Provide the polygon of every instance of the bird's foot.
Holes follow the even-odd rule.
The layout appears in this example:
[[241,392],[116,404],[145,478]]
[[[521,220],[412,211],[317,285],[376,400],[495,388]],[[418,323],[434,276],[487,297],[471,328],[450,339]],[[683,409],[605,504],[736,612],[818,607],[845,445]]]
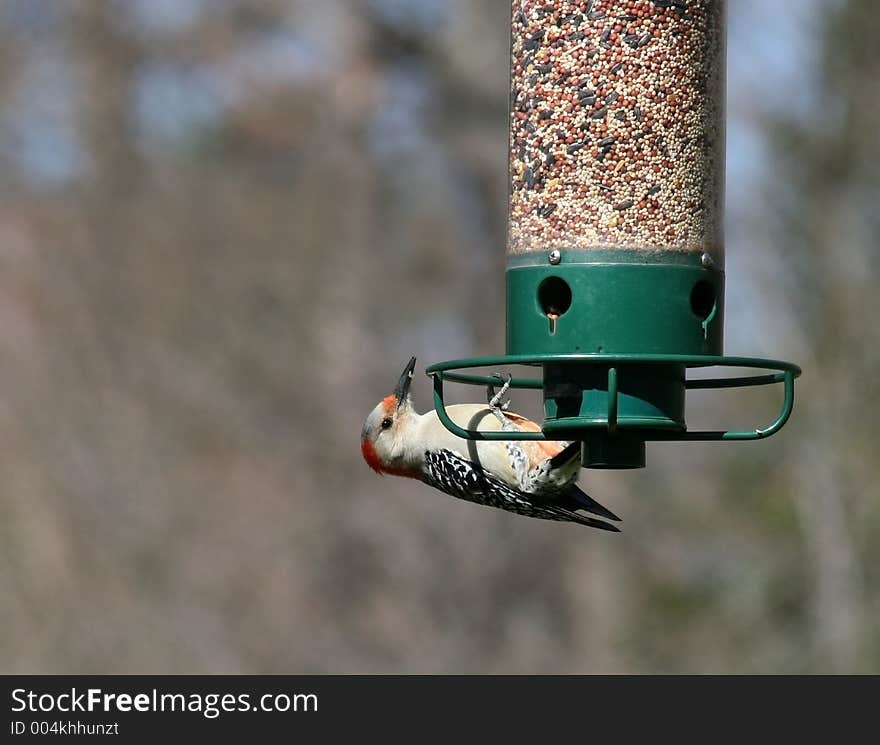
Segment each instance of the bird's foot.
[[494,384],[490,383],[487,387],[487,396],[489,409],[498,416],[500,412],[507,411],[510,405],[510,399],[504,400],[505,395],[511,386],[512,375],[508,374],[506,380],[503,375],[496,373],[493,377],[497,378],[502,384],[501,389],[496,393]]

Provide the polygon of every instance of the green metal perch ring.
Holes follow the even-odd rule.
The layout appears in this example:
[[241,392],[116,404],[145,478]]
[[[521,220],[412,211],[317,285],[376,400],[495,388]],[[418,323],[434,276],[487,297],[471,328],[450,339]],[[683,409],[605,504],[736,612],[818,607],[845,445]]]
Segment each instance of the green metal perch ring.
[[[783,427],[791,415],[794,403],[794,380],[801,375],[801,368],[791,363],[756,358],[697,355],[579,354],[538,354],[524,355],[492,356],[448,361],[434,364],[426,368],[426,374],[434,379],[434,408],[440,420],[451,433],[468,440],[496,441],[550,440],[559,438],[535,432],[482,432],[463,428],[455,424],[447,414],[443,386],[445,381],[482,386],[499,383],[497,375],[481,375],[457,372],[457,370],[491,366],[520,365],[589,365],[607,367],[608,416],[582,424],[581,429],[614,434],[622,430],[633,431],[643,441],[744,441],[764,439],[773,435]],[[684,380],[686,390],[752,387],[783,383],[784,397],[781,411],[770,426],[749,430],[687,431],[665,431],[657,429],[652,421],[633,418],[617,421],[618,399],[617,379],[619,367],[630,365],[678,365],[686,368],[735,367],[772,371],[768,373],[737,377]],[[543,380],[532,378],[512,378],[511,387],[521,389],[543,389]]]

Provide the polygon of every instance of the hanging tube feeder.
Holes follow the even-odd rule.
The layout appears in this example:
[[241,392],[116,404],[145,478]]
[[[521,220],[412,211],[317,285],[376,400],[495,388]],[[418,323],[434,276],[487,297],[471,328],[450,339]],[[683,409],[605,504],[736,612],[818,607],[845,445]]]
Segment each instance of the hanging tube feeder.
[[[793,408],[796,365],[773,360],[723,356],[724,245],[723,241],[725,0],[512,0],[509,225],[507,247],[507,355],[442,362],[426,369],[434,377],[435,409],[448,430],[466,439],[541,439],[582,441],[582,465],[594,468],[632,468],[645,466],[645,441],[752,440],[768,437],[783,427]],[[512,387],[544,390],[544,419],[541,433],[483,433],[460,428],[445,414],[444,381],[481,385],[497,382],[497,377],[461,371],[497,365],[541,366],[542,378],[513,378]],[[782,383],[785,394],[781,411],[770,426],[740,431],[687,431],[685,416],[685,390],[755,386]],[[711,366],[749,368],[759,371],[744,377],[688,379],[687,369]]]

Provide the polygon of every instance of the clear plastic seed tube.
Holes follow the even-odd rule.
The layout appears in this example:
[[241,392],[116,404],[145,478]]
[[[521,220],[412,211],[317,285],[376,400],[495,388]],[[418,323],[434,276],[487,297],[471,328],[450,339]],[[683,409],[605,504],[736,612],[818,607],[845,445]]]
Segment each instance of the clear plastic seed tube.
[[633,249],[653,251],[708,252],[717,263],[723,259],[724,99],[724,0],[512,0],[509,252],[516,253],[562,249]]

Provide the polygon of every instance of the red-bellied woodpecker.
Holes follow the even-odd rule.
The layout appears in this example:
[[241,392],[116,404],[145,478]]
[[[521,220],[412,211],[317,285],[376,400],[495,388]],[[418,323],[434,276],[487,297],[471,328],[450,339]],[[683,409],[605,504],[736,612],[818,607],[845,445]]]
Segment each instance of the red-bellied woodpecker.
[[[580,444],[548,441],[469,441],[458,437],[445,428],[434,410],[420,415],[414,410],[409,392],[416,360],[412,358],[406,367],[393,393],[383,399],[366,418],[361,435],[362,454],[368,465],[379,473],[414,478],[457,498],[499,508],[530,517],[571,522],[611,531],[619,531],[614,525],[579,514],[580,510],[614,520],[620,519],[574,485],[580,469]],[[454,422],[462,427],[484,431],[540,431],[540,426],[526,418],[507,411],[501,400],[509,385],[509,380],[496,396],[491,388],[489,405],[472,404],[450,405],[446,410]]]

